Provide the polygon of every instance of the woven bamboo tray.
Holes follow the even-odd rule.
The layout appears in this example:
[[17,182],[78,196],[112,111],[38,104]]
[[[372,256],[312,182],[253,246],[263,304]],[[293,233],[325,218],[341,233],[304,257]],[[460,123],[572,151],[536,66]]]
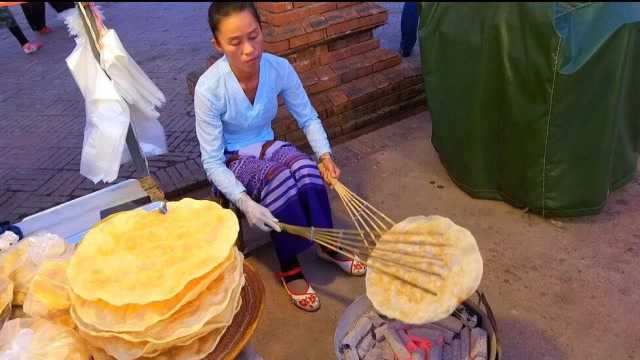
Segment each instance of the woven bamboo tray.
[[263,311],[265,291],[264,284],[253,267],[249,264],[244,262],[245,285],[241,291],[242,302],[241,307],[234,317],[234,319],[221,338],[214,351],[207,356],[204,360],[230,360],[235,359],[246,346],[254,332]]

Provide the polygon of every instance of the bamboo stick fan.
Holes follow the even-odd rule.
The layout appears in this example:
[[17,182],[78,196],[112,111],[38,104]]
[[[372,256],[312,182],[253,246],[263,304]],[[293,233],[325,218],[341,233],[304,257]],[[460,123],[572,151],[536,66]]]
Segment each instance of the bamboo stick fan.
[[[399,280],[421,289],[437,297],[436,292],[420,284],[415,283],[407,278],[390,272],[383,266],[379,266],[366,260],[374,259],[380,263],[394,266],[409,271],[416,271],[443,278],[443,274],[435,271],[428,271],[417,266],[421,262],[427,262],[437,264],[443,264],[444,260],[439,257],[388,248],[384,243],[378,244],[379,239],[384,235],[386,239],[400,244],[440,247],[447,247],[448,245],[440,243],[431,243],[420,240],[423,234],[411,233],[394,234],[391,229],[396,223],[383,213],[357,195],[336,179],[332,179],[331,188],[337,192],[357,230],[333,229],[295,226],[281,223],[279,225],[283,231],[306,238],[335,251],[353,260],[366,262],[368,266]],[[399,262],[396,255],[401,255],[410,261]],[[377,253],[372,254],[375,248]]]

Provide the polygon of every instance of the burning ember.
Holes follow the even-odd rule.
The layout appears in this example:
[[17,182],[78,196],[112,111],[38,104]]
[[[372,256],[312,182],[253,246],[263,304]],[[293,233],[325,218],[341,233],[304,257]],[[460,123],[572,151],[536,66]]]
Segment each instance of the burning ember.
[[477,326],[477,317],[469,313],[464,307],[460,305],[453,315],[439,321],[422,325],[410,325],[383,317],[376,312],[372,310],[359,318],[352,329],[346,334],[341,343],[340,352],[345,360],[450,360],[488,360],[488,336],[485,330]]

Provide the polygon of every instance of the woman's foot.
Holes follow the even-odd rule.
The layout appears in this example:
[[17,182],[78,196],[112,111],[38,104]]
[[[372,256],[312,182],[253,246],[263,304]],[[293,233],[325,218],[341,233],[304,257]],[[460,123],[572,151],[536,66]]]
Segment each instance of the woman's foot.
[[321,247],[318,247],[317,252],[318,256],[321,258],[334,263],[341,269],[345,272],[350,275],[357,276],[363,276],[366,272],[366,264],[360,261],[353,260],[345,256],[335,252],[331,254],[326,251]]
[[42,47],[42,44],[34,42],[29,42],[22,46],[22,48],[25,54],[29,54],[33,53],[38,50]]
[[315,291],[302,275],[302,271],[300,267],[297,267],[292,270],[282,273],[278,273],[284,287],[296,307],[309,312],[317,311],[320,307],[320,303]]

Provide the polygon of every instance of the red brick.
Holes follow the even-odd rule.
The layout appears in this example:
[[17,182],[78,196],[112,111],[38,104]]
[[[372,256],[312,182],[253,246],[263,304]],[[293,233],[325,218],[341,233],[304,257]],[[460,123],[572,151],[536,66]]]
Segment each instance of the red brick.
[[290,41],[290,48],[295,48],[303,46],[308,45],[324,40],[326,37],[324,30],[319,30],[314,32],[308,33],[304,35],[291,38]]
[[345,16],[344,12],[343,12],[339,10],[335,10],[337,11],[332,11],[327,13],[323,15],[328,24],[331,25],[341,23],[347,20],[346,16]]
[[377,12],[375,12],[373,4],[369,2],[364,2],[357,6],[352,8],[359,17],[366,17],[372,15],[373,15]]
[[336,7],[340,9],[341,8],[348,7],[353,5],[360,4],[359,2],[336,2]]
[[302,24],[297,23],[278,27],[267,24],[263,25],[263,31],[265,42],[269,42],[273,43],[292,38],[298,36],[303,35],[305,32]]
[[362,7],[365,6],[366,8],[367,4],[366,6],[367,3],[363,2],[354,6],[346,7],[339,9],[335,10],[344,14],[345,18],[345,20],[351,20],[356,19],[360,17],[357,10]]
[[305,134],[302,130],[298,129],[295,130],[286,134],[286,137],[287,141],[292,143],[296,145],[302,144],[308,141]]
[[300,74],[300,78],[302,83],[305,88],[312,86],[318,82],[318,78],[314,70],[312,70],[307,72]]
[[328,99],[334,107],[335,113],[340,113],[344,111],[349,108],[349,104],[350,100],[342,88],[336,88],[328,92],[327,97]]
[[273,124],[277,124],[282,130],[287,130],[296,128],[297,124],[295,120],[292,116],[287,110],[286,106],[279,107],[278,114]]
[[308,88],[309,92],[313,94],[324,91],[328,89],[332,88],[338,85],[338,78],[334,71],[328,66],[324,66],[315,70],[318,80],[318,82],[310,87]]
[[388,10],[385,7],[373,2],[371,2],[369,3],[372,9],[372,12],[373,14],[384,13],[388,14]]
[[327,51],[326,43],[321,45],[313,46],[298,50],[286,56],[289,61],[299,73],[307,71],[320,66],[320,54],[321,54]]
[[261,13],[263,10],[275,13],[279,13],[284,12],[293,8],[293,3],[291,2],[257,2],[256,4]]
[[280,41],[271,43],[265,41],[265,46],[264,50],[271,53],[278,54],[282,53],[288,50],[289,48],[289,40],[284,40]]
[[348,54],[346,52],[342,52],[330,51],[332,52],[327,52],[320,54],[320,64],[324,65],[331,64],[337,61],[339,61],[347,57]]
[[322,14],[332,10],[336,10],[336,3],[334,2],[320,2],[313,5],[306,7],[306,15],[309,17],[313,15]]
[[333,63],[329,65],[334,72],[340,77],[345,73],[352,70],[356,66],[354,58],[346,58],[346,59]]
[[352,82],[347,85],[344,89],[345,93],[349,98],[352,107],[355,108],[375,99],[375,97],[372,97],[373,93],[371,90],[377,88],[370,77],[366,77],[356,81]]
[[388,15],[385,11],[385,13],[379,13],[374,15],[359,19],[359,28],[366,27],[370,27],[384,24],[387,21]]
[[276,137],[280,137],[282,135],[286,134],[287,130],[286,127],[286,123],[285,123],[282,121],[274,121],[272,126],[272,130],[273,130],[276,136]]
[[308,6],[295,8],[289,11],[278,13],[269,12],[267,11],[262,13],[264,22],[276,26],[281,26],[294,23],[301,22],[313,15],[318,15],[336,9],[335,3],[329,2],[319,2],[317,3],[310,3]]
[[327,37],[334,37],[338,35],[352,31],[360,27],[359,24],[360,19],[355,18],[351,20],[336,24],[330,26],[326,29],[327,33]]
[[354,45],[349,48],[349,51],[351,55],[358,55],[365,52],[377,49],[380,47],[379,39],[375,38],[372,38],[372,39],[364,41],[365,42],[359,43]]
[[321,54],[321,58],[320,63],[324,65],[325,64],[333,63],[344,59],[348,57],[353,56],[359,55],[368,51],[376,49],[379,47],[379,43],[378,39],[374,38],[373,39],[367,40],[361,43],[357,43],[351,46],[334,51],[328,52]]
[[329,110],[331,106],[331,103],[325,93],[321,93],[319,94],[314,94],[310,96],[310,100],[313,106],[318,113],[320,118],[323,119],[329,117]]
[[328,51],[333,51],[341,49],[347,47],[351,46],[357,43],[363,42],[372,38],[373,38],[373,33],[370,29],[369,31],[363,31],[352,34],[350,34],[335,40],[328,44]]
[[372,73],[373,71],[373,66],[371,65],[363,65],[365,66],[360,66],[355,68],[351,71],[345,72],[345,73],[341,75],[340,80],[342,83],[347,83],[359,78],[364,77]]
[[316,30],[323,29],[328,26],[328,22],[324,16],[320,15],[314,15],[305,19],[304,23],[303,21],[303,26],[306,32],[311,32]]
[[378,89],[382,89],[388,87],[386,86],[390,86],[391,82],[385,76],[377,72],[373,74],[373,82],[376,86]]
[[275,13],[265,12],[263,17],[263,21],[271,25],[276,26],[283,26],[283,25],[295,23],[303,21],[306,17],[306,13],[305,9],[299,8],[301,9],[293,9],[293,10],[281,13]]
[[401,59],[399,55],[397,55],[381,61],[375,63],[373,69],[374,73],[394,66],[401,64]]
[[330,80],[334,78],[336,78],[336,73],[328,66],[322,66],[315,70],[320,81],[325,81]]

